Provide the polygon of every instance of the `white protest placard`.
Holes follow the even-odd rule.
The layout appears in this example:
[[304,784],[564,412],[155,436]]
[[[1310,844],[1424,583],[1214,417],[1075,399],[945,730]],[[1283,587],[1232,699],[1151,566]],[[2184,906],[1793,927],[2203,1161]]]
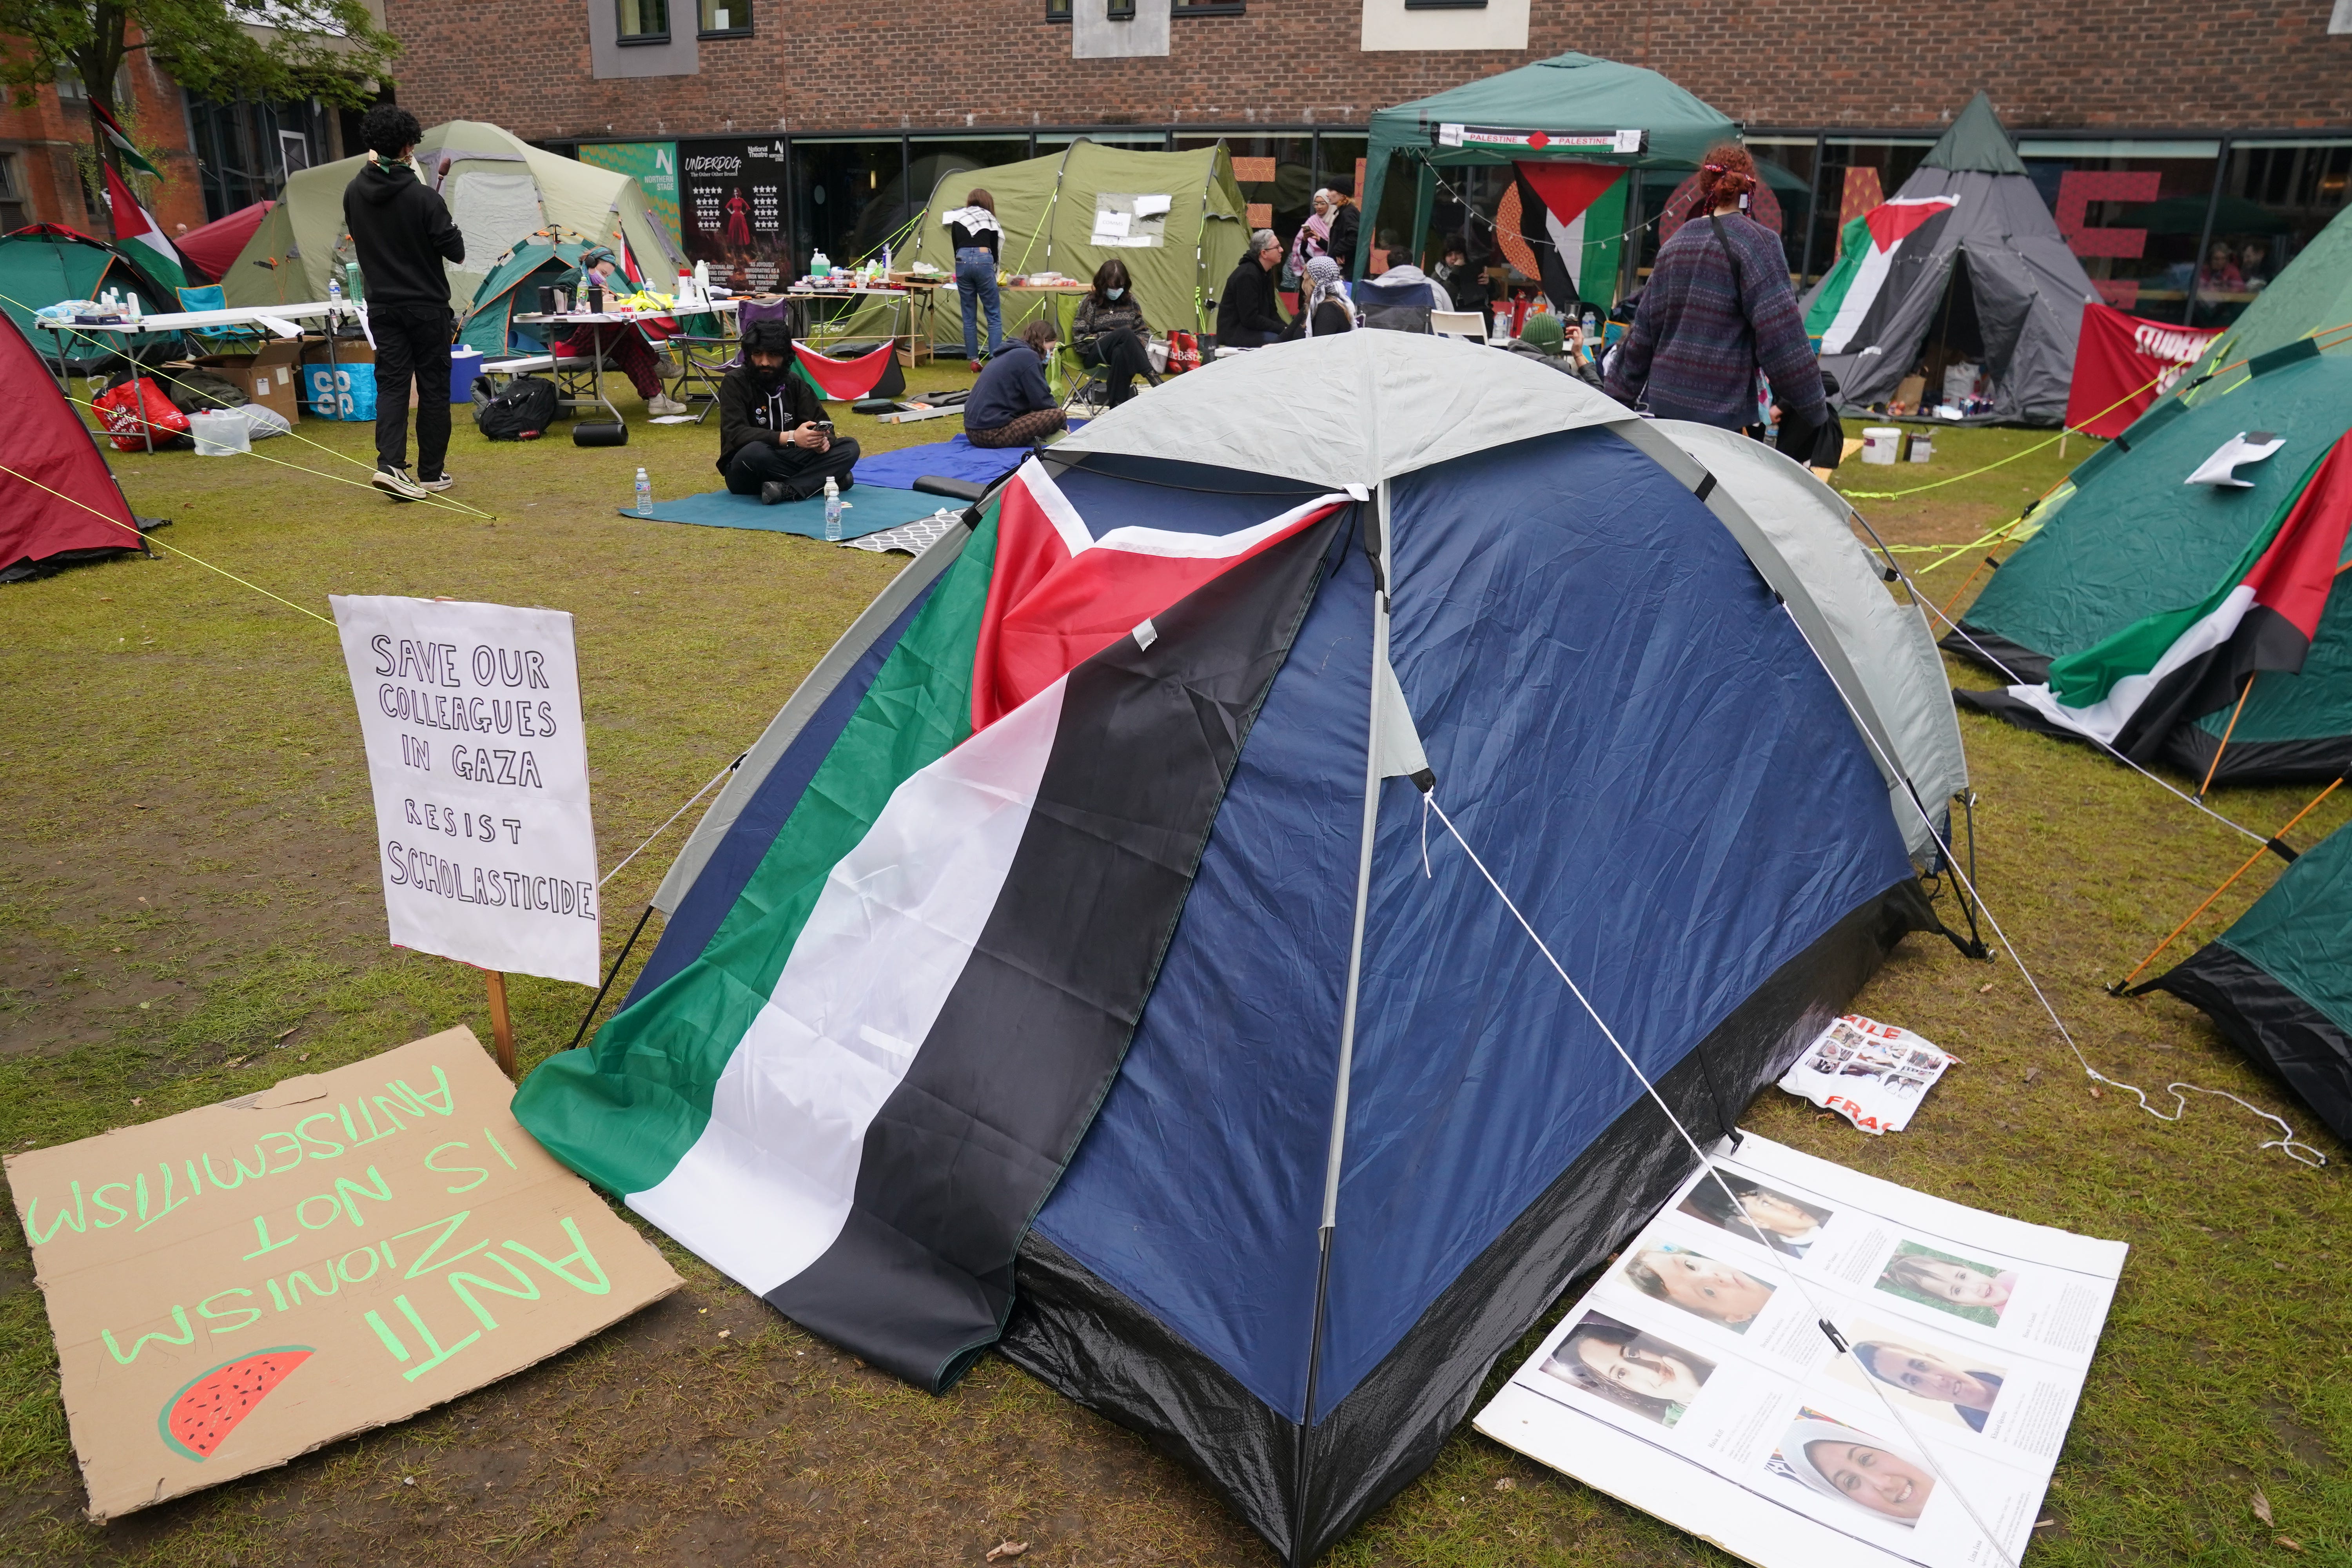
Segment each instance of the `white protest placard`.
[[2025,1223],[1921,1194],[1748,1134],[1687,1181],[1475,1420],[1478,1431],[1765,1568],[1989,1568],[2015,1563],[2028,1543],[2116,1287],[2126,1246]]
[[364,739],[377,818],[377,852],[393,943],[481,967],[594,985],[600,977],[598,878],[571,616],[558,611],[405,597],[332,596]]

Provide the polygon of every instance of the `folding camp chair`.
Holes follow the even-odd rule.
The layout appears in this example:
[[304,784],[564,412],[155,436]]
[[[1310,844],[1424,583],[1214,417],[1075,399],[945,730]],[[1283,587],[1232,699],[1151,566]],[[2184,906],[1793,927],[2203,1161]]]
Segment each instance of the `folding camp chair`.
[[[763,320],[789,320],[793,306],[788,302],[762,303],[746,299],[738,305],[735,338],[724,336],[723,317],[716,313],[692,318],[696,322],[709,321],[721,326],[719,336],[689,331],[673,335],[667,342],[678,346],[680,362],[684,374],[677,388],[682,400],[703,399],[703,405],[694,418],[700,425],[717,403],[719,383],[726,372],[741,365],[740,341],[753,324]],[[682,328],[688,319],[681,318]]]
[[1461,338],[1483,343],[1488,341],[1485,316],[1481,312],[1431,310],[1429,318],[1430,331],[1436,335]]
[[[197,357],[227,357],[258,353],[258,345],[271,335],[266,329],[255,325],[220,327],[205,332],[190,331],[185,335],[193,342]],[[175,289],[180,310],[188,312],[226,310],[224,286],[184,286]]]

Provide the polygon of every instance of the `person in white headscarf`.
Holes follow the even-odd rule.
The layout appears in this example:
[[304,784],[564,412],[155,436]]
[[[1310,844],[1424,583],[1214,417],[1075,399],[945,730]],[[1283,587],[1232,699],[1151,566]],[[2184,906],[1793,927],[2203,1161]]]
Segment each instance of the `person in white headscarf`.
[[1789,1474],[1814,1491],[1842,1500],[1889,1521],[1906,1526],[1915,1526],[1937,1482],[1927,1466],[1886,1447],[1861,1430],[1810,1416],[1793,1423],[1780,1441],[1777,1457]]
[[1307,271],[1308,292],[1287,333],[1291,338],[1327,336],[1354,329],[1355,312],[1342,278],[1339,263],[1329,256],[1318,256],[1308,262]]
[[1329,191],[1318,187],[1312,196],[1312,215],[1303,222],[1292,240],[1286,270],[1292,279],[1305,279],[1308,263],[1316,257],[1328,255],[1331,205]]

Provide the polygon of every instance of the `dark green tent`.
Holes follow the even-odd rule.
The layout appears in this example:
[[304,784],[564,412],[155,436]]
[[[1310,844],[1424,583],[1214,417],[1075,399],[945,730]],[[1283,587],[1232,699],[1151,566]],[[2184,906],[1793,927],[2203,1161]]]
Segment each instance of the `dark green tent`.
[[581,255],[598,247],[573,240],[553,241],[543,234],[526,238],[493,263],[478,287],[459,331],[459,344],[480,351],[486,357],[498,358],[518,345],[539,352],[544,343],[515,342],[511,316],[538,310],[538,301],[526,289],[543,284],[562,286],[568,280],[576,282]]
[[[179,310],[173,291],[160,285],[131,258],[110,244],[59,225],[36,224],[0,236],[0,307],[54,366],[58,353],[58,335],[35,326],[35,313],[43,307],[67,300],[94,299],[109,289],[137,294],[143,310],[150,314]],[[142,333],[126,339],[111,333],[64,335],[65,365],[74,374],[86,374],[120,353],[177,344],[175,333]]]
[[[2305,489],[2320,459],[2352,426],[2352,355],[2314,353],[2307,341],[2240,371],[2228,395],[2190,405],[2166,400],[2075,470],[2070,489],[2035,512],[2040,531],[2001,565],[1945,646],[1953,652],[1992,661],[2023,684],[2046,681],[2052,659],[2084,650],[2146,617],[2199,604],[2230,573],[2242,553]],[[2263,669],[2239,705],[2228,702],[2153,736],[2138,762],[2166,761],[2218,783],[2333,777],[2352,764],[2352,593],[2340,574],[2326,603],[2300,670]],[[2187,483],[2189,477],[2233,437],[2249,431],[2272,432],[2284,442],[2273,455],[2237,470],[2247,489]],[[1960,700],[2032,728],[2064,734],[2003,694],[1961,692]]]
[[[1570,53],[1372,113],[1361,204],[1367,228],[1376,226],[1390,158],[1402,154],[1417,171],[1412,250],[1418,256],[1426,237],[1440,169],[1561,163],[1673,171],[1677,178],[1697,166],[1709,146],[1738,138],[1738,123],[1654,71],[1577,53]],[[1595,203],[1596,214],[1624,213],[1622,179],[1613,203]],[[1568,259],[1568,271],[1582,279],[1593,270],[1583,257]],[[1357,276],[1364,275],[1370,243],[1357,248]],[[1580,237],[1588,256],[1607,236]]]
[[[2305,339],[2315,339],[2326,352],[2352,353],[2352,207],[2347,207],[2320,231],[2263,289],[2231,327],[2217,337],[2172,395],[2158,400],[2142,417],[2144,421],[2172,403],[2202,404],[2231,394],[2245,381],[2243,368],[2223,371]],[[2232,220],[2221,226],[2252,230],[2266,226]]]
[[2179,966],[2139,990],[2162,989],[2202,1009],[2246,1055],[2278,1075],[2343,1139],[2352,1142],[2352,830],[2340,830],[2291,864],[2274,885],[2221,936]]

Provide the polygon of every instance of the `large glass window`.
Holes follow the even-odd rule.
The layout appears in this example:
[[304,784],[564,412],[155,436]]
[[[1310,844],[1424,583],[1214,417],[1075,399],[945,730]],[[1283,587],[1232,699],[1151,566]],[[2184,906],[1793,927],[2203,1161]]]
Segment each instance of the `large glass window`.
[[1097,144],[1157,152],[1165,149],[1167,138],[1163,131],[1108,128],[1074,132],[1038,133],[1034,139],[1039,154],[1066,146],[1081,138]]
[[1846,223],[1897,194],[1935,143],[1936,138],[1889,138],[1865,139],[1829,136],[1822,142],[1811,189],[1818,194],[1811,203],[1806,250],[1799,260],[1812,279],[1831,269],[1837,260],[1841,233]]
[[[2133,313],[2168,321],[2183,321],[2200,268],[2199,252],[2213,187],[2218,142],[2113,139],[2030,139],[2018,147],[2062,233],[2106,304]],[[2210,279],[2215,287],[2232,286],[2219,270]]]
[[894,240],[913,212],[908,198],[905,142],[900,137],[793,139],[792,143],[793,228],[798,258],[804,268],[814,250],[823,249],[830,260],[845,266],[878,250],[886,240]]
[[618,41],[623,44],[665,42],[669,37],[668,0],[615,0],[618,16]]
[[226,103],[193,98],[188,100],[188,120],[208,219],[217,219],[255,202],[279,196],[289,173],[324,160],[329,146],[326,113],[314,103],[272,103],[246,100]]
[[2228,324],[2347,204],[2347,182],[2352,180],[2352,142],[2260,139],[2231,142],[2214,209],[2197,306],[2199,324]]
[[1810,264],[1807,253],[1812,221],[1818,146],[1817,138],[1756,135],[1744,141],[1780,212],[1781,237],[1792,281],[1800,289],[1808,286],[1827,263]]
[[0,150],[0,232],[15,230],[30,221],[29,204],[25,183],[22,156],[13,150]]

